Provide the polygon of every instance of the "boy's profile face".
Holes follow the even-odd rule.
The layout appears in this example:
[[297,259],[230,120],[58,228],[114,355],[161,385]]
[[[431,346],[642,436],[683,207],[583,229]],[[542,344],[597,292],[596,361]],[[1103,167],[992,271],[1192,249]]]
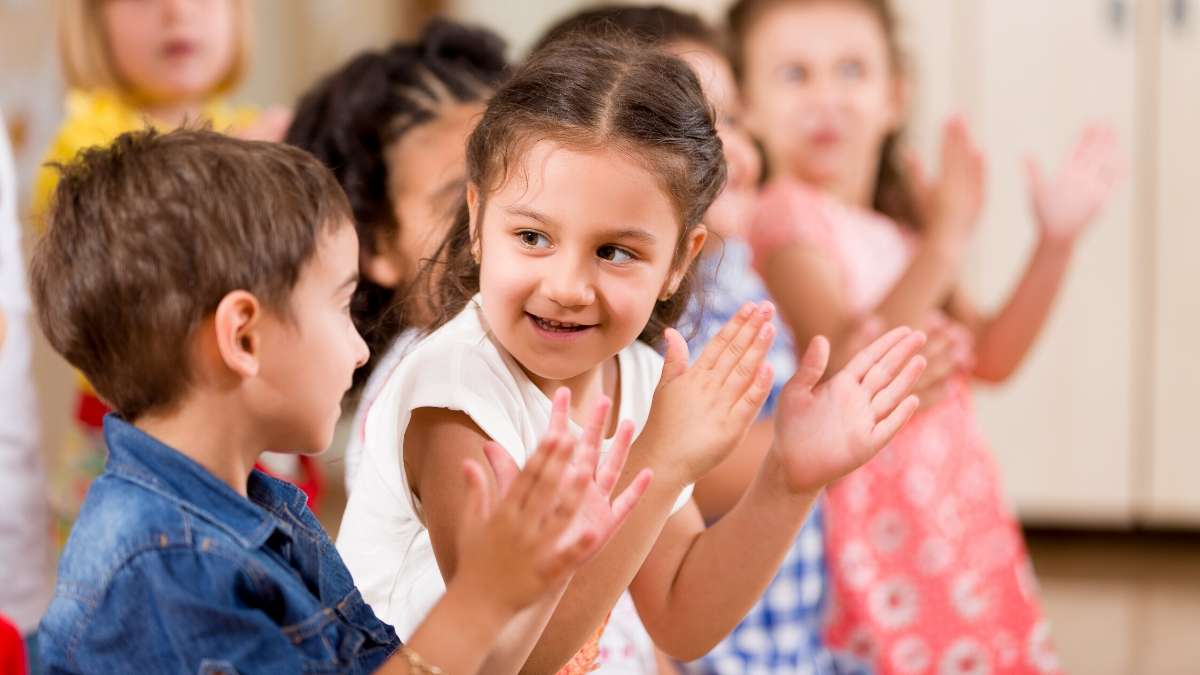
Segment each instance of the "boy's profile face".
[[367,361],[369,351],[351,320],[349,307],[358,279],[359,248],[354,226],[347,223],[321,236],[314,256],[303,268],[290,297],[290,318],[268,311],[262,324],[259,369],[253,389],[254,414],[261,419],[274,450],[308,453],[322,451],[330,444],[336,423],[341,413],[341,399],[351,385],[353,372]]

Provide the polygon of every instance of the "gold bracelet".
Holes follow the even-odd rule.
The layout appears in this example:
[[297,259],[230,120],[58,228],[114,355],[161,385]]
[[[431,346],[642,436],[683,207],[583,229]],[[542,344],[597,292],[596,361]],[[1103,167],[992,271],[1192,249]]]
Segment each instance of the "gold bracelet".
[[428,663],[417,653],[407,645],[401,645],[400,652],[405,659],[409,667],[410,671],[413,675],[446,675],[445,671],[441,668]]

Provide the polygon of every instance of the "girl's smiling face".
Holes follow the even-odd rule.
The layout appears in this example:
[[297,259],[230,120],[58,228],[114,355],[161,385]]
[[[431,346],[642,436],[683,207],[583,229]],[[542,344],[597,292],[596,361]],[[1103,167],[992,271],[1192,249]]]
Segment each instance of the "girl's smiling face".
[[661,186],[661,181],[626,149],[606,148],[578,150],[544,139],[531,145],[500,187],[485,196],[473,184],[468,190],[474,246],[479,260],[483,314],[494,337],[538,383],[566,381],[588,373],[637,340],[650,319],[657,301],[673,293],[705,240],[705,228],[696,226],[680,246],[681,223],[677,208]]

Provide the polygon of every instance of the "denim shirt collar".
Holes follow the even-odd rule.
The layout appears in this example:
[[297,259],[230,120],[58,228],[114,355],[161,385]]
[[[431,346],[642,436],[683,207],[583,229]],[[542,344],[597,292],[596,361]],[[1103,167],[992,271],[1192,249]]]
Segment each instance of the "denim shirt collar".
[[104,420],[104,434],[108,450],[107,471],[157,493],[226,532],[243,546],[258,549],[277,530],[289,537],[293,536],[291,521],[298,522],[298,518],[281,518],[283,513],[298,514],[307,508],[307,499],[303,492],[289,484],[266,475],[256,469],[251,474],[247,488],[248,500],[195,461],[138,429],[115,414],[108,414]]

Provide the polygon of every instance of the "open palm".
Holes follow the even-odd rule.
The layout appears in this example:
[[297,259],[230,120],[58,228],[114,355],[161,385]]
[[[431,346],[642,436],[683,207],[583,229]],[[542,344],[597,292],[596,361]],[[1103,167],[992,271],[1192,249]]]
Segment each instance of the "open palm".
[[918,399],[910,394],[925,366],[924,358],[917,355],[925,341],[924,335],[907,328],[897,328],[878,339],[854,357],[844,369],[817,387],[828,363],[829,345],[823,337],[815,338],[806,350],[797,373],[783,388],[776,414],[775,450],[783,467],[788,487],[796,492],[815,491],[864,464],[886,445],[918,407]]
[[1086,130],[1065,164],[1055,176],[1045,177],[1039,164],[1031,158],[1027,160],[1027,171],[1034,212],[1044,237],[1052,241],[1069,243],[1074,241],[1097,215],[1114,190],[1121,173],[1117,139],[1114,129],[1104,125],[1093,125]]
[[[604,427],[611,407],[610,399],[602,398],[582,434],[574,443],[574,451],[569,463],[571,473],[588,477],[581,504],[571,523],[562,535],[563,547],[583,536],[595,537],[594,553],[606,543],[625,520],[649,484],[652,472],[647,469],[640,472],[615,500],[611,496],[628,456],[634,433],[633,423],[625,420],[620,424],[610,452],[601,465],[600,458]],[[485,445],[484,451],[497,479],[499,493],[504,494],[520,472],[509,453],[493,442]],[[554,395],[550,425],[546,433],[547,438],[570,436],[568,425],[570,391],[561,387]]]

